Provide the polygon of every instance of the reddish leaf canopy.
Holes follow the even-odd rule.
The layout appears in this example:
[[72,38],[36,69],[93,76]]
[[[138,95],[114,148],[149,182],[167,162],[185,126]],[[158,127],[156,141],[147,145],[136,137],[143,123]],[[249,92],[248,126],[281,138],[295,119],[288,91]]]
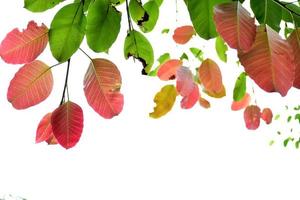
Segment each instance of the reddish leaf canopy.
[[243,98],[239,101],[233,101],[231,106],[231,110],[236,111],[240,110],[248,106],[251,100],[251,98],[249,94],[247,93],[246,93]]
[[53,78],[51,70],[46,64],[37,60],[25,65],[16,73],[14,77],[11,81],[8,89],[7,96],[8,101],[12,103],[13,107],[17,109],[24,109],[35,105],[41,102],[47,98],[50,94],[52,90],[53,86]]
[[47,141],[51,136],[52,138],[53,134],[51,122],[51,117],[52,113],[48,113],[43,117],[38,126],[36,133],[36,143],[41,143],[39,142]]
[[33,20],[28,23],[27,29],[23,30],[21,33],[17,28],[8,33],[4,40],[2,42],[0,46],[0,55],[5,62],[13,64],[20,64],[27,63],[31,62],[37,58],[43,51],[45,49],[48,42],[48,28],[43,24],[39,27]]
[[290,36],[289,35],[288,41],[294,53],[293,53],[295,65],[295,78],[293,84],[293,86],[299,89],[300,89],[300,54],[300,30],[298,27],[298,29],[293,31]]
[[254,105],[249,105],[251,106],[247,106],[247,107],[244,111],[244,119],[247,129],[251,130],[255,130],[259,127],[260,123],[260,108],[258,106]]
[[267,123],[265,124],[270,124],[272,122],[273,114],[271,109],[269,108],[264,108],[261,114],[261,118]]
[[177,59],[171,59],[165,62],[161,65],[160,66],[158,70],[157,75],[161,81],[162,80],[165,81],[175,79],[176,75],[176,72],[178,68],[182,66],[182,61]]
[[195,33],[195,31],[193,27],[194,26],[187,25],[186,26],[182,26],[175,29],[173,36],[174,41],[179,44],[186,44],[192,37]]
[[239,52],[239,57],[241,62],[244,67],[246,72],[256,83],[259,86],[264,90],[268,92],[279,92],[281,96],[285,96],[293,84],[295,72],[295,67],[292,56],[293,54],[291,48],[285,40],[281,39],[280,35],[269,27],[268,25],[264,26],[263,25],[258,28],[254,45],[248,53]]
[[75,146],[79,140],[81,136],[83,128],[83,112],[80,106],[70,101],[64,103],[53,112],[51,118],[51,122],[53,133],[59,144],[65,148],[68,149]]
[[214,19],[216,24],[216,28],[218,32],[231,48],[238,49],[244,52],[248,51],[251,47],[254,42],[256,33],[255,19],[251,17],[249,12],[245,9],[239,1],[233,2],[220,4],[214,7]]
[[85,95],[89,104],[98,114],[107,119],[109,119],[117,115],[122,111],[124,102],[124,96],[120,93],[121,81],[121,76],[119,71],[116,65],[109,60],[97,58],[98,59],[93,59],[85,75],[84,82],[84,89]]

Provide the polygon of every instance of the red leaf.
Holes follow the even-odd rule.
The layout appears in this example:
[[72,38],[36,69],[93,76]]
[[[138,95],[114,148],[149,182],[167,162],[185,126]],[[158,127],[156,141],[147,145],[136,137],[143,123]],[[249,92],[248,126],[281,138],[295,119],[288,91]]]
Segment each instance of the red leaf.
[[293,83],[293,86],[299,89],[300,89],[300,54],[300,30],[298,27],[298,29],[293,31],[290,36],[289,35],[288,41],[294,53],[293,53],[295,65],[295,79]]
[[245,52],[249,50],[254,42],[256,33],[255,19],[251,17],[249,12],[245,9],[239,1],[235,2],[227,3],[220,4],[214,7],[214,18],[216,26],[217,31],[221,36],[228,44],[232,48],[241,50]]
[[247,107],[244,111],[244,119],[247,129],[252,130],[254,130],[258,128],[260,124],[260,109],[259,107],[254,105],[249,105],[251,106],[247,106]]
[[184,26],[176,28],[174,32],[173,37],[174,41],[179,44],[184,44],[188,42],[192,37],[195,33],[195,31],[193,27],[193,26],[186,25],[188,26]]
[[197,102],[199,98],[200,95],[198,85],[194,84],[194,86],[192,92],[188,95],[183,97],[183,99],[181,101],[181,108],[185,109],[189,109],[193,107]]
[[248,106],[251,100],[251,98],[249,94],[247,93],[246,93],[243,98],[239,101],[233,101],[231,106],[231,110],[236,111],[240,110]]
[[260,26],[257,31],[255,42],[251,50],[246,53],[239,52],[239,57],[241,62],[244,67],[246,72],[256,83],[259,86],[264,90],[268,92],[279,92],[281,96],[285,96],[293,84],[295,72],[295,66],[293,62],[293,53],[290,46],[285,40],[281,39],[280,35],[276,32],[266,25],[267,26]]
[[59,107],[52,113],[51,122],[53,133],[59,144],[65,148],[68,149],[76,145],[80,138],[82,133],[83,127],[83,112],[80,106],[70,101],[68,101]]
[[211,107],[210,102],[204,98],[203,99],[200,95],[199,100],[200,107],[201,105],[202,107],[207,109]]
[[261,118],[267,123],[265,124],[270,124],[272,122],[273,114],[271,109],[269,108],[264,108],[261,114]]
[[17,109],[24,109],[35,105],[41,102],[47,98],[50,94],[52,90],[53,86],[53,78],[51,70],[45,63],[36,60],[31,63],[25,65],[16,73],[14,77],[11,81],[8,89],[7,96],[8,101],[12,103],[13,107]]
[[5,38],[2,42],[0,46],[0,55],[5,62],[13,64],[20,64],[27,63],[31,62],[37,58],[43,51],[45,49],[48,42],[48,29],[43,23],[40,27],[33,21],[28,22],[27,28],[21,32],[16,28],[9,32]]
[[207,60],[204,60],[198,70],[199,76],[199,78],[201,82],[204,86],[205,90],[209,93],[220,93],[224,88],[223,89],[222,77],[221,72],[218,66],[214,61],[210,59],[205,59]]
[[191,92],[193,92],[195,86],[194,86],[195,84],[193,79],[193,75],[189,68],[185,67],[181,67],[177,70],[176,77],[177,77],[176,84],[176,88],[179,94],[184,97],[187,96],[189,96]]
[[157,75],[160,79],[165,81],[175,79],[176,75],[176,72],[178,68],[182,66],[182,61],[180,60],[175,59],[171,59],[165,62],[161,65],[160,66],[158,70]]
[[36,133],[36,143],[39,143],[47,140],[54,135],[53,134],[51,123],[51,117],[52,113],[48,113],[43,117],[38,126]]
[[84,89],[85,95],[89,104],[98,114],[107,119],[109,119],[117,115],[122,111],[124,102],[124,96],[120,93],[121,81],[121,76],[119,71],[116,65],[109,60],[97,58],[98,59],[93,59],[85,75],[84,82]]

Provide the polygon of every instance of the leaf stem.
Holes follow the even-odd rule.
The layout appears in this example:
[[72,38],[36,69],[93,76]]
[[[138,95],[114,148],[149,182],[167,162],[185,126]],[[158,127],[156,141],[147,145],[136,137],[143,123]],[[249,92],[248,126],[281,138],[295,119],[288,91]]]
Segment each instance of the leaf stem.
[[128,23],[129,29],[129,31],[132,31],[133,29],[133,27],[130,15],[129,9],[129,5],[128,0],[126,0],[126,10]]
[[49,67],[51,69],[55,67],[64,63],[66,62],[60,62],[62,63],[58,63],[53,65]]
[[71,59],[72,58],[68,59],[67,70],[65,80],[64,87],[61,100],[60,103],[61,106],[65,101],[65,94],[67,89],[67,97],[69,101],[68,83],[69,72]]
[[83,49],[79,48],[81,52],[83,52],[92,62],[92,59]]

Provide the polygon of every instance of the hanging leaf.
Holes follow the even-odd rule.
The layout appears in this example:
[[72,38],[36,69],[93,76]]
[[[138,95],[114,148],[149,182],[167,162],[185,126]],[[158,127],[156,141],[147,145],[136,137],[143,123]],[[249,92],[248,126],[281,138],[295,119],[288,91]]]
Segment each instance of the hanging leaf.
[[218,36],[216,39],[215,46],[216,51],[219,58],[221,60],[226,63],[227,61],[227,54],[228,48],[227,46],[221,37]]
[[265,124],[270,124],[272,122],[273,114],[271,109],[269,108],[264,108],[261,114],[261,119],[262,119],[267,123]]
[[285,40],[281,39],[280,35],[274,31],[267,25],[265,26],[260,26],[257,33],[256,37],[255,42],[251,50],[246,53],[239,52],[239,56],[241,63],[244,67],[246,72],[256,83],[260,87],[264,90],[268,92],[279,92],[281,96],[285,96],[293,84],[295,72],[295,68],[292,57],[293,53],[291,48]]
[[183,66],[179,68],[176,73],[176,87],[177,91],[180,95],[184,97],[189,96],[191,92],[193,92],[195,85],[194,81],[193,80],[193,75],[189,68]]
[[200,96],[198,85],[194,83],[193,86],[193,90],[188,94],[190,95],[184,96],[183,95],[183,99],[181,101],[181,108],[184,109],[189,109],[193,107],[198,101]]
[[210,59],[205,59],[207,60],[204,60],[198,70],[199,76],[201,82],[204,86],[205,90],[210,93],[219,93],[223,88],[222,77],[221,72],[218,66],[214,61]]
[[221,3],[229,2],[232,0],[200,0],[202,1],[196,0],[185,0],[185,2],[187,6],[191,20],[196,31],[198,35],[202,38],[207,40],[213,38],[217,36],[217,34],[215,26],[213,19],[213,14],[212,16],[214,6]]
[[247,106],[247,107],[244,111],[244,118],[245,124],[247,129],[251,130],[255,130],[259,127],[260,123],[260,108],[258,106],[254,105],[249,105],[251,106]]
[[203,53],[200,49],[194,47],[190,48],[191,53],[196,57],[194,58],[196,58],[202,62],[204,60],[203,57]]
[[209,91],[204,89],[204,92],[209,96],[215,98],[222,98],[226,96],[226,90],[224,85],[223,84],[221,90],[217,92],[213,91]]
[[130,56],[132,56],[140,61],[143,65],[143,67],[142,74],[147,75],[149,72],[154,62],[154,55],[153,50],[151,45],[145,36],[139,32],[138,32],[134,30],[129,32],[125,40],[124,49],[124,55],[127,60]]
[[83,3],[73,3],[65,6],[57,12],[53,19],[51,23],[49,35],[49,39],[50,47],[52,54],[59,62],[63,62],[68,60],[78,49],[83,39],[85,34],[86,24],[86,18],[84,14],[83,7]]
[[192,37],[195,33],[194,27],[193,26],[185,25],[187,26],[182,26],[175,29],[173,36],[173,40],[178,44],[186,44]]
[[145,9],[144,8],[142,4],[141,0],[130,0],[129,4],[129,8],[130,16],[134,22],[140,25],[144,22],[148,21],[149,20],[149,16]]
[[201,107],[202,105],[202,107],[207,109],[211,107],[210,102],[204,98],[203,97],[199,97],[199,103]]
[[293,86],[299,89],[300,89],[300,54],[300,30],[298,27],[298,29],[293,31],[290,36],[289,35],[288,41],[294,53],[293,56],[294,54],[295,72],[295,78],[293,84]]
[[65,0],[24,0],[24,8],[32,12],[41,12],[45,11],[54,7],[58,4],[64,1]]
[[51,136],[52,138],[53,133],[51,123],[51,117],[52,113],[49,113],[45,115],[39,123],[36,133],[36,143],[39,143],[48,140]]
[[178,68],[182,66],[182,61],[180,60],[175,59],[171,59],[165,62],[161,65],[160,66],[158,70],[157,75],[158,76],[160,80],[166,81],[171,80],[176,78],[176,72]]
[[115,7],[111,6],[110,2],[107,0],[95,0],[89,10],[87,17],[87,21],[86,34],[87,42],[89,46],[93,51],[97,52],[101,52],[106,51],[110,48],[117,38],[120,31],[121,13],[117,11]]
[[37,58],[43,51],[45,49],[48,42],[48,28],[43,24],[39,27],[34,21],[30,21],[28,24],[26,29],[21,32],[16,28],[7,34],[5,38],[1,43],[0,48],[0,55],[3,60],[8,63],[15,64],[20,64],[27,63],[31,62]]
[[260,24],[266,24],[278,32],[280,29],[280,24],[282,16],[282,9],[280,5],[274,1],[272,0],[250,0],[250,4],[251,8],[254,13],[256,18]]
[[150,117],[156,119],[161,117],[168,113],[172,108],[175,102],[177,94],[176,89],[174,85],[166,85],[156,94],[154,98],[154,102],[157,104],[153,112],[149,114]]
[[240,110],[248,106],[251,100],[251,98],[249,94],[247,92],[242,99],[238,101],[233,101],[231,106],[231,110],[236,111]]
[[148,33],[146,32],[151,32],[154,28],[157,22],[159,15],[159,6],[155,0],[149,0],[148,2],[143,5],[145,6],[143,6],[145,10],[148,15],[149,16],[147,21],[141,23],[140,27],[143,32]]
[[180,57],[180,59],[181,61],[186,60],[188,61],[189,59],[188,55],[185,53],[183,53]]
[[60,145],[67,149],[71,148],[75,146],[79,140],[81,136],[83,128],[83,112],[80,106],[70,101],[68,101],[57,108],[52,114],[51,118],[51,122],[53,133],[55,137]]
[[246,73],[244,72],[242,72],[237,79],[235,83],[235,85],[233,93],[233,100],[236,101],[240,101],[245,96],[246,92]]
[[249,12],[244,8],[240,2],[236,1],[234,2],[226,3],[217,5],[214,9],[214,19],[216,23],[216,28],[221,37],[224,39],[231,48],[237,49],[245,52],[249,50],[254,42],[256,33],[255,19],[251,17]]
[[11,81],[8,89],[7,96],[8,101],[12,104],[14,108],[19,109],[24,109],[35,105],[41,102],[47,98],[50,94],[52,90],[53,86],[53,78],[51,70],[46,64],[40,61],[34,61],[34,62],[27,64],[20,68]]
[[84,82],[84,89],[85,95],[90,106],[100,115],[106,119],[110,119],[117,115],[122,111],[124,102],[124,96],[120,93],[121,83],[121,76],[119,71],[116,65],[109,60],[97,58],[98,59],[93,59],[85,75]]

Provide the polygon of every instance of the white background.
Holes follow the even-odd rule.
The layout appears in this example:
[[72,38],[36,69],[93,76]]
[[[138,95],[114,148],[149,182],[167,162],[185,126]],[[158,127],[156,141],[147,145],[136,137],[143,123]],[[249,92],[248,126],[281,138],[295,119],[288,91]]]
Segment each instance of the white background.
[[[148,113],[152,111],[154,94],[166,83],[155,78],[140,76],[141,64],[130,59],[126,61],[123,56],[123,42],[126,35],[127,24],[124,4],[118,8],[123,12],[122,30],[109,55],[91,53],[83,41],[83,48],[93,57],[105,57],[113,61],[119,68],[123,77],[122,91],[125,96],[125,106],[121,115],[111,120],[104,120],[89,107],[84,96],[82,83],[89,61],[81,52],[77,52],[72,59],[69,84],[71,100],[81,105],[84,110],[85,127],[80,142],[72,149],[66,150],[59,146],[49,146],[45,144],[35,144],[35,132],[39,121],[44,114],[56,108],[59,103],[63,87],[66,65],[61,65],[54,68],[55,84],[51,96],[44,102],[30,109],[19,111],[14,109],[6,99],[6,93],[9,82],[20,66],[13,66],[0,61],[0,118],[1,122],[0,137],[0,195],[11,194],[33,200],[73,200],[92,199],[115,200],[123,199],[138,200],[195,200],[203,199],[207,200],[228,199],[234,200],[273,199],[299,199],[299,186],[300,152],[292,146],[284,148],[281,142],[288,134],[281,138],[275,133],[279,129],[284,129],[288,124],[277,122],[268,127],[262,122],[258,131],[246,131],[243,120],[243,112],[231,112],[230,107],[234,82],[242,69],[235,64],[236,58],[235,51],[230,51],[228,65],[218,61],[223,74],[224,83],[227,88],[227,97],[220,100],[211,100],[212,108],[206,111],[197,104],[192,110],[181,110],[179,97],[172,111],[166,116],[158,120],[149,119]],[[177,15],[175,1],[165,0],[161,8],[159,23],[153,33],[147,35],[155,50],[156,58],[163,53],[170,52],[173,58],[177,58],[190,47],[197,47],[204,50],[205,56],[217,60],[214,48],[214,40],[206,42],[197,37],[185,46],[176,46],[172,40],[172,32],[176,26],[191,24],[183,2],[179,1]],[[62,4],[51,10],[41,14],[33,14],[24,9],[22,0],[3,1],[0,7],[0,39],[4,38],[6,33],[16,27],[25,28],[28,21],[33,19],[39,23],[44,22],[48,27],[53,16]],[[262,108],[268,106],[272,108],[275,113],[283,111],[286,104],[295,105],[299,100],[299,91],[291,90],[285,99],[276,94],[268,94],[255,87],[255,97]],[[56,64],[48,48],[39,59],[51,65]],[[194,69],[200,65],[191,55],[191,62],[184,64]],[[160,33],[163,28],[170,28],[171,33],[167,35]],[[252,81],[248,81],[249,91],[252,96]],[[276,140],[273,146],[268,146],[269,140]],[[299,125],[295,123],[295,130],[300,130]]]

